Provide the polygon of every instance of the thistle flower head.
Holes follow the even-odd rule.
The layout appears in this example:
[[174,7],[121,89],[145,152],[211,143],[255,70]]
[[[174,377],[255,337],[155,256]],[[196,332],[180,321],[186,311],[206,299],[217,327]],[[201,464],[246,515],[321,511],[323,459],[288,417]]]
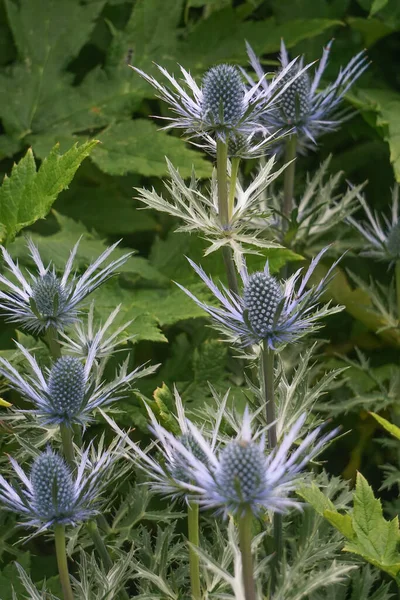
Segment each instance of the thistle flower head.
[[72,419],[79,413],[85,398],[85,389],[86,379],[83,364],[77,357],[63,356],[55,362],[50,371],[48,382],[48,392],[55,412],[58,412],[60,418]]
[[240,73],[237,68],[231,65],[223,64],[211,68],[205,75],[203,81],[203,110],[205,117],[213,120],[216,125],[229,125],[234,126],[238,124],[242,116],[243,110],[243,101],[245,90]]
[[58,524],[75,525],[88,519],[98,512],[100,497],[110,479],[110,468],[117,456],[106,451],[97,456],[95,461],[89,460],[89,448],[82,453],[75,476],[71,471],[69,467],[59,455],[48,448],[34,460],[28,476],[14,459],[10,458],[11,463],[16,475],[21,481],[17,484],[8,483],[0,474],[0,504],[6,509],[20,514],[24,517],[26,525],[34,527],[40,532]]
[[[321,80],[327,65],[332,42],[327,45],[312,78],[309,74],[311,64],[303,69],[303,57],[295,64],[290,63],[285,45],[282,40],[280,60],[282,77],[279,73],[275,79],[279,79],[281,91],[278,102],[273,105],[266,105],[263,120],[265,126],[271,130],[291,134],[297,134],[297,152],[305,153],[309,150],[315,148],[319,137],[326,133],[337,130],[343,122],[350,118],[353,113],[342,107],[344,97],[350,88],[366,69],[368,65],[364,50],[356,55],[345,67],[341,69],[335,81],[320,89]],[[261,83],[267,98],[270,94],[270,88],[274,81],[269,82],[264,78],[262,66],[251,47],[247,44],[248,53],[251,65]],[[284,141],[279,140],[272,147],[273,153],[281,153],[284,149]],[[249,85],[254,86],[254,81],[248,76]]]
[[389,216],[372,212],[362,195],[358,192],[357,197],[368,219],[366,222],[362,222],[349,216],[347,220],[363,237],[367,244],[363,249],[361,255],[370,256],[379,260],[385,260],[392,264],[400,259],[400,226],[399,203],[399,191],[397,183],[393,190],[391,212]]
[[117,243],[107,249],[79,276],[72,272],[73,264],[78,249],[79,241],[72,250],[63,274],[59,277],[54,269],[49,265],[45,267],[38,250],[31,240],[27,240],[31,258],[37,271],[26,276],[4,247],[0,247],[6,266],[11,274],[11,279],[0,274],[0,282],[7,290],[0,290],[0,310],[10,322],[16,323],[36,334],[43,334],[49,327],[53,327],[58,331],[62,331],[68,326],[77,321],[78,306],[85,298],[102,284],[115,274],[116,270],[124,264],[131,254],[126,254],[104,266],[105,262],[116,247]]
[[302,276],[302,268],[281,284],[271,276],[267,262],[264,271],[249,276],[245,264],[241,272],[244,289],[242,296],[237,296],[224,287],[220,288],[205,274],[204,270],[189,259],[190,264],[222,305],[218,308],[207,304],[200,300],[191,292],[179,284],[180,288],[211,316],[216,327],[233,344],[243,347],[262,342],[272,349],[276,349],[299,339],[306,334],[321,327],[320,321],[322,317],[340,311],[343,307],[318,306],[318,302],[332,277],[337,262],[333,264],[322,279],[314,287],[309,284],[310,279],[320,260],[329,248],[324,248],[312,261],[304,276]]
[[165,128],[177,127],[181,128],[202,147],[211,153],[215,153],[216,140],[228,141],[232,137],[243,139],[241,146],[246,152],[246,156],[259,156],[272,141],[276,134],[270,134],[260,120],[260,116],[265,110],[265,104],[270,105],[272,100],[266,98],[260,82],[246,89],[240,71],[234,65],[220,64],[208,70],[199,86],[187,70],[180,66],[183,78],[181,82],[162,67],[157,67],[168,82],[167,86],[162,85],[158,80],[135,67],[131,67],[156,89],[160,98],[167,102],[176,116],[165,118],[171,122]]
[[58,522],[70,519],[74,511],[74,486],[72,476],[70,470],[62,458],[50,450],[38,456],[33,463],[30,477],[32,486],[33,506],[39,518],[45,522],[56,518]]
[[278,307],[283,297],[281,286],[275,278],[263,272],[251,274],[244,286],[243,295],[243,301],[246,308],[250,325],[254,332],[263,339],[272,332],[276,324]]
[[101,335],[96,340],[84,362],[77,357],[69,356],[63,356],[55,362],[51,369],[41,369],[33,355],[21,345],[16,345],[29,364],[31,374],[24,376],[6,359],[0,358],[0,374],[27,400],[34,404],[33,410],[21,411],[34,414],[42,425],[58,425],[62,424],[70,427],[74,424],[86,425],[92,418],[93,411],[101,406],[106,406],[125,397],[131,384],[137,379],[153,372],[158,367],[137,368],[128,372],[128,359],[122,364],[115,374],[115,378],[109,382],[102,381],[102,375],[104,364],[96,361],[98,354],[98,349],[97,345],[101,343]]

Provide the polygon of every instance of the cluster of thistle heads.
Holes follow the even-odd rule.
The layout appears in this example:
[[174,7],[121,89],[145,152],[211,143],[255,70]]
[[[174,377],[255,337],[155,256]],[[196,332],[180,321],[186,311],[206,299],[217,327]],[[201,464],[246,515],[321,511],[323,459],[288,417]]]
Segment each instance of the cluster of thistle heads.
[[336,130],[352,113],[342,105],[343,97],[368,66],[365,52],[360,52],[339,73],[335,81],[321,88],[322,79],[327,65],[332,42],[327,45],[312,76],[313,64],[304,65],[303,57],[290,61],[285,45],[282,40],[280,56],[281,68],[269,79],[251,46],[247,44],[248,56],[256,78],[251,77],[246,71],[233,65],[221,64],[208,70],[199,86],[189,72],[182,67],[183,83],[179,82],[163,67],[157,66],[169,84],[163,85],[157,79],[137,68],[132,67],[156,89],[160,97],[169,104],[175,116],[165,117],[168,121],[167,128],[176,127],[181,129],[211,153],[215,153],[218,139],[228,142],[228,152],[231,157],[250,158],[269,154],[279,154],[284,148],[286,136],[296,134],[298,151],[305,152],[316,147],[317,141],[323,134]]

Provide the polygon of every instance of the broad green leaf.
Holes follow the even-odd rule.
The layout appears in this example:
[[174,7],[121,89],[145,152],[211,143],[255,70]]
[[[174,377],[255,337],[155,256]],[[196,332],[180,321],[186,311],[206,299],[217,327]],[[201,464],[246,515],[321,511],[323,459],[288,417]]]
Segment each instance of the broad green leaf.
[[167,156],[172,163],[177,165],[182,176],[187,177],[191,175],[193,164],[198,177],[210,177],[212,170],[211,163],[207,162],[199,152],[185,146],[183,142],[178,138],[159,130],[157,126],[148,119],[135,119],[118,123],[107,128],[103,133],[98,136],[101,143],[93,154],[92,159],[101,170],[112,175],[124,175],[130,172],[135,172],[147,176],[155,175],[160,177],[168,174],[165,156]]
[[378,89],[363,89],[358,91],[355,99],[353,98],[356,105],[366,110],[374,110],[377,114],[377,126],[383,128],[383,137],[389,144],[390,154],[390,158],[395,174],[396,180],[400,182],[400,94],[390,90]]
[[354,531],[352,525],[352,520],[350,515],[343,515],[336,511],[328,510],[324,510],[323,516],[337,529],[348,539],[352,539],[354,536]]
[[382,9],[388,4],[388,0],[374,0],[371,7],[370,12],[370,17],[374,15],[374,14],[378,12]]
[[335,511],[335,507],[331,500],[325,495],[315,483],[313,483],[309,486],[303,485],[297,490],[297,494],[313,507],[319,515],[324,516],[325,511]]
[[379,415],[373,412],[369,412],[378,422],[385,429],[392,435],[399,440],[400,440],[400,428],[393,424],[388,421]]
[[13,405],[2,398],[0,398],[0,407],[3,407],[8,408],[12,406]]
[[97,143],[97,140],[74,146],[64,154],[60,154],[56,145],[37,171],[32,150],[28,150],[27,154],[19,163],[14,165],[10,176],[5,176],[0,191],[0,222],[5,232],[3,239],[10,240],[23,228],[46,216],[59,193],[68,186],[80,164],[89,154]]
[[369,18],[367,19],[359,17],[348,17],[347,22],[351,28],[360,33],[363,37],[364,44],[368,48],[370,47],[380,39],[393,33],[394,29],[383,22],[383,21],[377,18]]

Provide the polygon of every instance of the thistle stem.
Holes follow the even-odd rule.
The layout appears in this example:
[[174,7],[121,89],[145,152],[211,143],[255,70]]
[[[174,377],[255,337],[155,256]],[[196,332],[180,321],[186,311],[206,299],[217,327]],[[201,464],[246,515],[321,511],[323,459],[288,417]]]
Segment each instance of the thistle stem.
[[238,524],[239,534],[239,542],[242,560],[243,582],[245,594],[245,600],[256,600],[256,594],[254,578],[251,544],[252,540],[252,514],[250,510],[246,510],[245,514],[239,518]]
[[65,529],[64,525],[55,525],[55,541],[57,561],[60,580],[64,600],[74,600],[73,594],[70,581],[68,567],[66,552],[65,535]]
[[[286,168],[284,172],[284,194],[282,211],[285,217],[290,218],[293,207],[293,199],[295,176],[296,160],[295,162],[297,147],[297,135],[292,135],[286,140],[285,163],[290,163]],[[285,220],[283,226],[283,230],[287,229]]]
[[[218,200],[219,215],[222,228],[227,229],[229,225],[228,190],[227,166],[228,152],[228,147],[226,142],[219,140],[217,142],[217,178]],[[226,246],[222,246],[222,254],[225,266],[228,281],[229,289],[233,292],[239,295],[239,291],[236,272],[231,249]]]
[[229,190],[228,207],[228,214],[230,220],[233,213],[236,188],[236,184],[237,180],[240,163],[240,158],[236,157],[233,157],[231,163],[231,174]]
[[[268,348],[266,342],[264,342],[262,352],[262,368],[264,383],[264,389],[266,417],[267,424],[269,425],[268,434],[269,448],[271,452],[277,445],[277,434],[275,420],[274,374],[274,351]],[[273,594],[276,583],[278,565],[279,565],[282,559],[283,551],[283,524],[282,517],[279,513],[275,513],[273,519],[273,528],[275,555],[272,566],[271,589]]]
[[396,289],[397,309],[397,316],[400,323],[400,260],[396,260],[395,271]]
[[268,348],[267,342],[264,342],[262,352],[262,367],[265,403],[265,413],[267,425],[269,425],[268,433],[269,447],[271,451],[277,444],[277,436],[275,420],[275,410],[274,387],[274,351]]
[[[190,545],[189,550],[190,578],[191,582],[192,600],[201,600],[202,597],[201,592],[200,578],[199,557],[195,550]],[[195,503],[190,503],[188,507],[188,538],[192,546],[199,546],[199,506]]]
[[103,540],[99,532],[96,522],[94,520],[87,522],[86,526],[91,536],[93,542],[96,548],[106,570],[108,571],[112,568],[113,564],[112,560],[110,556]]
[[62,441],[63,453],[66,460],[73,471],[75,467],[75,460],[73,444],[73,433],[71,428],[64,424],[60,424],[60,432]]
[[50,352],[54,360],[56,360],[61,357],[61,347],[58,340],[58,333],[55,327],[51,326],[46,331],[45,338],[47,342]]

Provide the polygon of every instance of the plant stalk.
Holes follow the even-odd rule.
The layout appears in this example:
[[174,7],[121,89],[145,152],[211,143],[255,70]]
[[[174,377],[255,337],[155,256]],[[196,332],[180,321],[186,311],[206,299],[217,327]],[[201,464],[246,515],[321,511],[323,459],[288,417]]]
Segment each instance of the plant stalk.
[[60,432],[62,441],[63,453],[66,460],[73,471],[75,467],[75,460],[73,444],[73,432],[71,428],[64,424],[60,424]]
[[236,184],[239,170],[240,162],[240,158],[236,157],[233,157],[231,163],[231,173],[229,189],[228,208],[228,216],[231,220],[233,213],[236,188]]
[[95,521],[91,520],[92,521],[87,522],[86,526],[91,536],[93,542],[103,563],[105,570],[108,571],[112,568],[113,564],[112,560],[101,536],[97,525]]
[[51,326],[46,331],[45,338],[48,344],[49,349],[52,356],[54,360],[56,360],[61,357],[61,347],[58,340],[58,333],[55,327]]
[[238,522],[239,536],[239,542],[242,560],[243,582],[245,594],[245,600],[256,600],[256,593],[254,577],[252,554],[251,546],[252,538],[252,514],[250,510],[246,510],[245,514],[239,518]]
[[[200,577],[199,557],[195,550],[189,545],[189,554],[190,574],[191,584],[192,600],[201,600],[202,596],[201,592]],[[190,503],[188,507],[188,538],[192,546],[199,546],[199,506],[195,503]]]
[[60,580],[64,600],[74,600],[73,594],[70,581],[68,567],[66,552],[65,535],[65,529],[64,525],[55,525],[55,541],[57,561]]
[[[284,194],[282,212],[286,218],[290,218],[293,207],[293,199],[295,176],[296,160],[295,162],[297,147],[297,137],[295,134],[288,137],[286,142],[285,163],[290,163],[286,168],[284,172]],[[285,231],[288,224],[284,221],[283,224],[283,230]]]
[[[228,156],[228,146],[226,142],[219,140],[217,142],[217,180],[218,198],[219,218],[223,229],[228,229],[229,225],[228,190],[227,164]],[[225,266],[228,282],[229,289],[233,292],[239,295],[239,290],[236,272],[231,249],[226,246],[222,246],[222,254]]]

